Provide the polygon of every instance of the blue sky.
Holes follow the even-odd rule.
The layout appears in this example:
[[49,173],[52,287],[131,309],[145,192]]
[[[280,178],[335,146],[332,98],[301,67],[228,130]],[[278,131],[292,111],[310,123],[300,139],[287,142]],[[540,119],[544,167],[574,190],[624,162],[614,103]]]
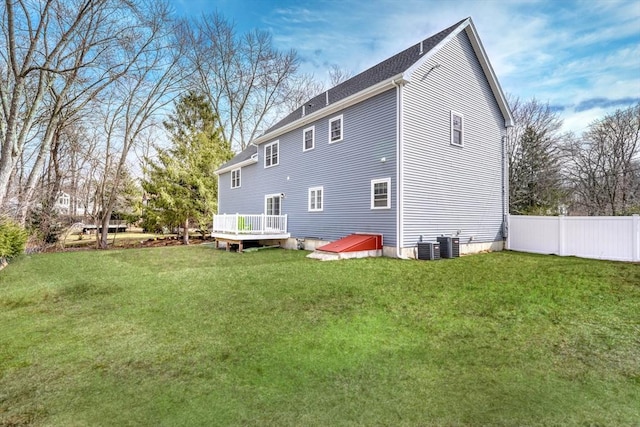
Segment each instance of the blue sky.
[[419,41],[469,16],[473,19],[483,44],[504,91],[524,99],[536,98],[553,106],[564,120],[564,129],[580,133],[593,121],[612,111],[640,102],[640,0],[558,0],[554,1],[532,0],[511,1],[497,0],[319,0],[315,1],[303,0],[172,0],[177,14],[191,16],[217,11],[235,23],[239,32],[257,28],[271,32],[276,46],[282,50],[295,49],[303,60],[303,70],[314,74],[317,79],[326,80],[329,66],[333,64],[356,74]]

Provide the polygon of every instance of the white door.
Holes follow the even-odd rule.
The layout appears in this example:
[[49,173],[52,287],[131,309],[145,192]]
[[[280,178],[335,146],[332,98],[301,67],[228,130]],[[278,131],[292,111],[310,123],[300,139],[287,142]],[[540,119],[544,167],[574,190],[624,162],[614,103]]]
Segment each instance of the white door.
[[281,198],[282,198],[281,194],[274,194],[265,196],[265,215],[281,215]]

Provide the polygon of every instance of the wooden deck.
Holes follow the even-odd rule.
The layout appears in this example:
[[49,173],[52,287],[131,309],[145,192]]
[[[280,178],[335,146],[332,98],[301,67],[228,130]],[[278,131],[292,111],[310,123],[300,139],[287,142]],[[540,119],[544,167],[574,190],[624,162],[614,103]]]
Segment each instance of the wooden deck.
[[288,233],[266,234],[241,234],[223,233],[213,232],[212,236],[216,241],[216,248],[219,248],[218,242],[226,243],[226,250],[229,251],[231,245],[238,245],[238,252],[243,252],[244,242],[249,241],[272,240],[281,240],[288,239],[291,235]]
[[249,241],[278,240],[288,239],[291,235],[287,231],[287,215],[245,214],[222,214],[214,216],[212,237],[216,239],[216,247],[218,247],[218,242],[225,242],[227,250],[230,250],[230,245],[238,245],[239,253],[243,251],[244,242]]

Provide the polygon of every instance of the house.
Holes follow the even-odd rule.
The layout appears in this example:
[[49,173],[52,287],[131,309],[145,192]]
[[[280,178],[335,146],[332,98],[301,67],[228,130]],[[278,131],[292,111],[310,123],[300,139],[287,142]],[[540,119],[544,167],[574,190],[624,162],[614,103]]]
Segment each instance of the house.
[[71,201],[71,196],[67,193],[60,191],[57,195],[56,200],[54,204],[54,209],[57,213],[65,215],[69,214],[70,207]]
[[310,100],[255,139],[247,148],[217,170],[219,181],[219,214],[214,217],[214,237],[238,243],[247,238],[279,239],[285,247],[311,249],[353,233],[370,233],[383,235],[383,255],[413,258],[417,242],[422,239],[432,241],[443,235],[458,236],[462,253],[501,249],[505,238],[508,195],[505,150],[507,128],[513,125],[512,114],[470,17],[418,43]]

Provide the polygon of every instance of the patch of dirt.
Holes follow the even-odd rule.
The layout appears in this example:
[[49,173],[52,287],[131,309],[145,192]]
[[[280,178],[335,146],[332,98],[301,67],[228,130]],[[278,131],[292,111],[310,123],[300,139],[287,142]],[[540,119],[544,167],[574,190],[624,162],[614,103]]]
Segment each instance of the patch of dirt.
[[[110,241],[107,250],[114,249],[121,249],[144,248],[172,246],[178,246],[183,245],[181,238],[173,237],[161,237],[145,239],[127,239],[117,240],[114,247]],[[78,244],[77,243],[72,246],[63,247],[60,245],[51,245],[36,252],[70,252],[92,250],[97,250],[95,239],[87,239],[86,243]],[[210,242],[214,242],[214,239],[209,237],[205,238],[192,236],[190,239],[190,244],[195,245]]]

